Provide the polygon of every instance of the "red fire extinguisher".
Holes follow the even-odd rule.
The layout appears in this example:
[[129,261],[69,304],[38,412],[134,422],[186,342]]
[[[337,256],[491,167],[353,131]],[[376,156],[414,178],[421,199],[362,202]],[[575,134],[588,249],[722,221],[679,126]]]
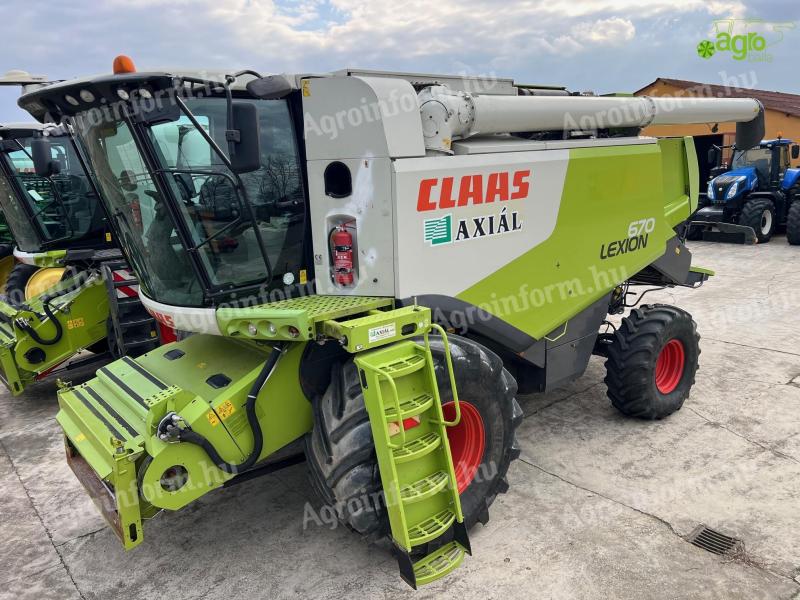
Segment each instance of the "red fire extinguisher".
[[345,286],[353,285],[354,279],[353,238],[351,234],[347,229],[347,225],[343,224],[336,227],[331,238],[332,256],[333,272],[335,281],[338,285]]

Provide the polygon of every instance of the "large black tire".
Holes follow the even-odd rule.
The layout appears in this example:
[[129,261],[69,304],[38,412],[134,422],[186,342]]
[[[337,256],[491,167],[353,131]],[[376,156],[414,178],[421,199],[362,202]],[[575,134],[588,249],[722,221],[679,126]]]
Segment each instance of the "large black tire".
[[[380,497],[382,488],[370,426],[355,364],[350,360],[333,365],[331,383],[324,395],[313,400],[314,428],[305,440],[305,451],[311,484],[320,501],[335,510],[340,521],[349,528],[373,541],[389,533],[388,517]],[[515,398],[517,386],[498,356],[475,342],[451,334],[449,340],[459,398],[469,402],[479,411],[485,426],[485,448],[482,462],[475,478],[460,495],[466,527],[471,528],[476,522],[487,523],[488,509],[498,494],[508,490],[506,476],[510,462],[520,455],[514,431],[522,420],[523,413]],[[442,403],[452,401],[441,338],[430,336]]]
[[766,198],[752,198],[746,202],[739,217],[738,224],[751,227],[755,232],[758,243],[766,243],[770,241],[777,227],[777,219],[775,207],[772,201]]
[[[640,308],[633,309],[628,317],[624,318],[607,349],[606,372],[607,394],[613,406],[625,415],[650,420],[661,419],[680,409],[688,396],[695,380],[700,350],[696,325],[690,314],[676,307],[665,305],[646,305]],[[674,358],[676,351],[682,356],[682,360]],[[657,369],[660,358],[665,362]],[[677,342],[682,347],[676,350]]]
[[799,187],[797,193],[793,195],[793,201],[788,212],[786,230],[788,243],[792,245],[800,245],[800,189]]
[[25,288],[33,273],[39,270],[38,266],[21,263],[17,263],[12,270],[6,282],[6,296],[17,304],[23,303],[26,299],[25,294]]

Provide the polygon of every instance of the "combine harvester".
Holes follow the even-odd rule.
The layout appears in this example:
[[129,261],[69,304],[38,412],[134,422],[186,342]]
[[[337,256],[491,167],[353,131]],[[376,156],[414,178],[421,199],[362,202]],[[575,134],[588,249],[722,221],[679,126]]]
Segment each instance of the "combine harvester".
[[[159,345],[158,328],[153,318],[143,309],[136,290],[136,282],[116,245],[94,185],[68,132],[64,128],[34,124],[0,125],[0,206],[14,238],[16,263],[6,277],[4,294],[0,299],[0,377],[12,394],[19,395],[32,383],[64,369],[72,369],[130,353],[139,354]],[[84,349],[93,353],[77,360],[69,361]],[[36,152],[41,153],[38,168],[33,167]]]
[[[64,429],[69,463],[127,549],[143,542],[142,522],[162,510],[178,510],[211,491],[296,462],[291,445],[302,441],[313,488],[351,530],[368,537],[390,535],[403,579],[416,588],[454,570],[471,551],[467,529],[488,520],[489,505],[507,489],[508,464],[520,454],[514,434],[523,417],[514,394],[550,390],[582,375],[592,353],[606,356],[608,393],[614,406],[627,415],[658,420],[680,408],[694,382],[699,350],[695,323],[687,312],[665,304],[635,307],[613,334],[599,334],[609,316],[625,312],[633,286],[699,286],[711,273],[694,265],[676,230],[697,208],[699,176],[692,140],[637,137],[645,125],[737,121],[741,145],[758,143],[763,134],[763,107],[749,99],[610,98],[542,95],[504,80],[346,70],[323,76],[267,76],[248,71],[208,80],[208,73],[136,72],[129,58],[118,57],[113,75],[65,82],[24,95],[19,104],[40,120],[69,121],[85,148],[122,246],[141,282],[142,302],[159,321],[197,334],[134,359],[125,358],[100,369],[95,380],[60,390],[58,421]],[[141,223],[131,214],[133,201],[141,207]]]

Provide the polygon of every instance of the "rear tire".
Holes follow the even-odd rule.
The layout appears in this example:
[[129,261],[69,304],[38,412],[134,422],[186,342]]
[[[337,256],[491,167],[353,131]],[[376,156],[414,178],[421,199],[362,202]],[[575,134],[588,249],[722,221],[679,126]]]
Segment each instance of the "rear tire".
[[789,244],[794,245],[800,245],[800,194],[795,196],[795,198],[790,207],[788,213],[786,231]]
[[[371,539],[376,539],[389,533],[388,518],[380,494],[382,488],[369,421],[355,364],[352,359],[346,362],[333,364],[331,383],[325,393],[313,399],[314,429],[305,437],[305,450],[312,488],[323,503],[336,511],[338,519],[349,528]],[[520,455],[514,432],[524,416],[515,398],[516,383],[497,356],[475,342],[453,335],[448,336],[459,397],[476,408],[484,424],[484,447],[483,456],[475,477],[460,494],[466,527],[488,522],[488,508],[497,496],[508,489],[506,475],[511,461]],[[442,405],[452,401],[441,337],[430,337]]]
[[607,349],[606,374],[607,394],[614,407],[627,416],[651,420],[661,419],[680,409],[688,396],[695,380],[700,350],[696,325],[690,314],[678,308],[666,305],[646,305],[631,311],[628,317],[624,318]]
[[739,217],[739,225],[752,227],[755,232],[758,243],[765,243],[769,242],[776,229],[777,223],[776,213],[774,205],[771,200],[764,198],[755,198],[746,202]]

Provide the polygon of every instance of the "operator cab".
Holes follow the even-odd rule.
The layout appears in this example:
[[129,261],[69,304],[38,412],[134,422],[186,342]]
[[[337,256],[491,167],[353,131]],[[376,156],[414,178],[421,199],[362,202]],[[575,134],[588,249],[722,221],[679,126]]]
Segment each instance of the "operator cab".
[[114,226],[146,296],[159,303],[176,306],[211,307],[257,297],[261,303],[272,293],[291,295],[305,280],[306,269],[311,269],[307,240],[306,195],[295,123],[299,111],[290,98],[257,99],[247,92],[246,83],[258,75],[252,73],[206,78],[197,75],[129,72],[95,79],[53,85],[26,96],[24,107],[38,116],[48,112],[51,119],[70,123],[81,148],[87,155]]
[[[0,126],[0,204],[19,250],[24,253],[36,254],[54,250],[110,247],[104,213],[72,139],[62,128],[30,124]],[[47,155],[40,170],[35,167],[34,156],[46,136]]]

